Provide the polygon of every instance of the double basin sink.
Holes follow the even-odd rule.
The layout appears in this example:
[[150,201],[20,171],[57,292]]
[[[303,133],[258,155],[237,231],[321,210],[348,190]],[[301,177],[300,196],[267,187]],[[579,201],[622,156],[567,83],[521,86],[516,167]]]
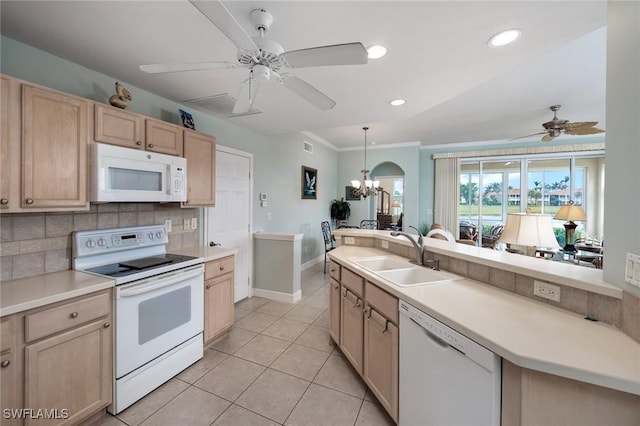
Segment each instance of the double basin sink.
[[366,270],[383,278],[398,286],[404,287],[431,284],[462,279],[464,278],[444,271],[438,271],[414,264],[403,258],[392,256],[377,256],[379,257],[357,258],[351,259],[352,262]]

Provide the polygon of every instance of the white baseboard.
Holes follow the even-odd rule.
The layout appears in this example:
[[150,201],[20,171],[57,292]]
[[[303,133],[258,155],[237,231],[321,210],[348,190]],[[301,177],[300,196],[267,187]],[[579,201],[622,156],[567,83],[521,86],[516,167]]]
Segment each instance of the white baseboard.
[[324,260],[324,254],[320,255],[322,256],[317,257],[306,262],[301,265],[301,270],[303,271],[312,267],[319,263],[322,263]]
[[253,296],[265,298],[276,301],[290,303],[294,303],[298,302],[301,298],[301,289],[292,294],[274,291],[261,289],[257,288],[253,288]]

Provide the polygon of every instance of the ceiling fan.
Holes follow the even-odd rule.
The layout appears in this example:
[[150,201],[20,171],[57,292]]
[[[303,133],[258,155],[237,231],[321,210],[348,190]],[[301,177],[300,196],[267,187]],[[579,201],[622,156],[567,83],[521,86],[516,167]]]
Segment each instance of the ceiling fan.
[[240,67],[249,69],[249,77],[242,82],[233,110],[233,114],[244,114],[251,110],[260,85],[267,82],[274,76],[278,83],[323,111],[332,109],[336,102],[306,82],[291,73],[289,69],[318,66],[366,64],[368,60],[367,51],[360,42],[322,46],[290,51],[285,51],[279,43],[264,36],[273,22],[273,16],[265,9],[255,9],[250,12],[250,19],[259,33],[259,37],[250,37],[220,1],[205,1],[189,0],[193,5],[228,37],[238,48],[237,62],[220,61],[216,62],[175,63],[140,65],[140,70],[149,73],[165,73],[212,69],[234,69]]
[[524,138],[537,135],[544,135],[541,140],[545,142],[549,142],[562,134],[575,135],[585,135],[601,133],[606,131],[595,127],[598,122],[594,121],[584,122],[570,122],[567,120],[558,119],[557,112],[561,107],[561,105],[553,105],[549,107],[554,114],[553,119],[542,124],[544,131],[516,138],[512,140]]

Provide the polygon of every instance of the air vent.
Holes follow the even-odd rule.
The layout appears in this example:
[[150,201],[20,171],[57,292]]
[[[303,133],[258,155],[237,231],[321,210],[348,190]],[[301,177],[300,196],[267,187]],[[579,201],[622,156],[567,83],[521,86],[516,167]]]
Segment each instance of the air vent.
[[222,94],[209,97],[190,100],[185,101],[185,103],[196,106],[203,110],[211,112],[231,118],[248,115],[258,114],[264,112],[256,108],[253,108],[248,112],[240,114],[233,114],[233,108],[237,100],[226,93]]
[[303,141],[303,147],[304,151],[309,153],[313,153],[313,144],[307,141]]

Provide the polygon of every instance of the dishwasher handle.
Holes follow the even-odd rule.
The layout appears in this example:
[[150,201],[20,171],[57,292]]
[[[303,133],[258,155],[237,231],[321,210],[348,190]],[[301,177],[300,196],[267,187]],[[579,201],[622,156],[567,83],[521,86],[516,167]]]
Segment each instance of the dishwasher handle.
[[437,344],[443,348],[450,348],[455,350],[463,355],[467,355],[456,347],[451,345],[430,331],[423,326],[414,319],[410,317],[408,318],[423,330],[427,336]]

